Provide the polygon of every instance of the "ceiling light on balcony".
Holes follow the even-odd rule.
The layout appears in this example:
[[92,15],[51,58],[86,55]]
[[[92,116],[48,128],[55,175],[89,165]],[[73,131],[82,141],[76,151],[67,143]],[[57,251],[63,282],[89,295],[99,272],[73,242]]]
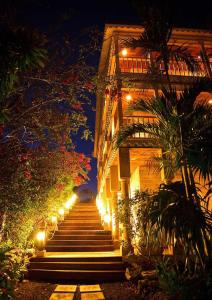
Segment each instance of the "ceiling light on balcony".
[[132,99],[132,96],[129,94],[126,95],[126,100],[129,101],[133,100]]
[[122,49],[121,53],[123,57],[124,56],[127,56],[128,52],[126,48]]

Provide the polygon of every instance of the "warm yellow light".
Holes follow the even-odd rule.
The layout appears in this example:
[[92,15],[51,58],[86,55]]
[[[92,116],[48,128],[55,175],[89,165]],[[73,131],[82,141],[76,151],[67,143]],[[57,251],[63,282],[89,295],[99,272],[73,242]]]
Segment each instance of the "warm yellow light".
[[65,213],[63,208],[59,209],[58,213],[62,216],[65,214],[63,213]]
[[58,223],[57,222],[57,216],[52,216],[51,218],[52,224]]
[[66,209],[69,209],[75,202],[77,198],[77,195],[75,194],[73,194],[71,198],[68,200],[67,201],[64,206],[65,206]]
[[102,204],[99,210],[101,216],[104,217],[105,213],[106,215],[106,210]]
[[124,48],[121,52],[122,56],[127,56],[128,52],[126,48]]
[[133,100],[132,99],[132,96],[129,94],[126,95],[126,100],[129,101]]
[[39,242],[44,242],[46,237],[45,231],[41,231],[37,233],[36,238]]
[[210,99],[209,101],[208,99],[208,104],[211,105],[212,105],[212,99]]
[[100,209],[102,204],[101,200],[97,197],[96,200],[96,204],[99,211]]
[[110,214],[108,213],[104,215],[104,222],[108,224],[110,223],[111,219]]
[[67,201],[64,205],[66,209],[69,209],[71,206],[71,202],[69,201]]

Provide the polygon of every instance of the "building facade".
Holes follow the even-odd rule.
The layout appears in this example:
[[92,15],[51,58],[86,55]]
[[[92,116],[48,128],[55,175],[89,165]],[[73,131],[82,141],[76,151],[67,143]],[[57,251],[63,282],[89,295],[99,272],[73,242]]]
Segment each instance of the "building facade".
[[[152,157],[161,155],[161,149],[149,142],[148,134],[142,133],[136,134],[126,141],[122,143],[118,150],[114,145],[114,138],[117,132],[127,124],[140,123],[151,123],[155,121],[155,116],[143,112],[129,112],[128,107],[140,97],[148,99],[154,96],[155,92],[150,79],[148,71],[151,59],[150,54],[143,54],[142,48],[126,48],[126,41],[132,38],[138,38],[144,29],[140,26],[114,25],[109,24],[105,26],[104,38],[99,65],[99,74],[100,82],[97,94],[95,140],[94,156],[97,158],[98,175],[97,173],[98,187],[97,204],[101,211],[102,217],[107,216],[108,224],[113,233],[114,240],[119,240],[120,234],[124,235],[124,229],[119,226],[117,219],[117,200],[129,198],[137,190],[141,191],[146,189],[153,190],[157,189],[164,179],[163,169],[161,172],[155,172],[154,168],[149,168],[149,163]],[[202,30],[184,29],[177,28],[173,30],[170,44],[186,46],[199,63],[199,67],[198,71],[191,73],[184,62],[178,63],[174,61],[169,63],[169,73],[172,84],[177,90],[181,90],[186,86],[192,83],[193,77],[201,77],[203,76],[212,77],[212,32]],[[211,95],[204,95],[210,101]],[[160,69],[164,68],[161,64]]]

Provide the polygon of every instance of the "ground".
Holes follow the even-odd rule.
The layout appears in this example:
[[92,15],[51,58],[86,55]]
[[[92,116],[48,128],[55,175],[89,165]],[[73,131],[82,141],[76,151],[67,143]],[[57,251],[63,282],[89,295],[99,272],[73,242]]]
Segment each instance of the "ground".
[[[19,300],[48,300],[51,294],[54,290],[56,286],[56,284],[45,283],[41,282],[37,282],[29,281],[25,280],[24,282],[18,284],[16,292],[16,299]],[[121,283],[117,282],[119,283],[107,283],[100,285],[103,291],[106,300],[135,300],[139,299],[138,294],[137,296],[135,289],[127,282]]]

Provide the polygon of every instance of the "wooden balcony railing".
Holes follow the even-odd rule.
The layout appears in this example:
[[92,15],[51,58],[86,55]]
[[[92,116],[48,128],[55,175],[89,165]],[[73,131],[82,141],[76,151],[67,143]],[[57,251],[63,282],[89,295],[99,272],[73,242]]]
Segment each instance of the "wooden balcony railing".
[[[151,124],[155,123],[157,118],[153,116],[124,116],[123,119],[123,123],[124,127],[126,125],[139,124],[137,123],[144,124]],[[132,137],[137,139],[142,138],[150,138],[150,135],[148,133],[142,132],[138,132],[140,133],[133,134]]]
[[[136,74],[141,73],[146,74],[150,68],[150,60],[142,58],[131,58],[127,57],[127,58],[120,57],[119,59],[120,67],[122,73],[134,73]],[[199,64],[199,68],[198,71],[193,72],[189,71],[187,65],[183,62],[172,62],[170,63],[169,64],[169,75],[188,76],[205,76],[205,74],[204,67],[202,63]],[[164,65],[161,63],[159,66],[159,70],[164,73]]]

